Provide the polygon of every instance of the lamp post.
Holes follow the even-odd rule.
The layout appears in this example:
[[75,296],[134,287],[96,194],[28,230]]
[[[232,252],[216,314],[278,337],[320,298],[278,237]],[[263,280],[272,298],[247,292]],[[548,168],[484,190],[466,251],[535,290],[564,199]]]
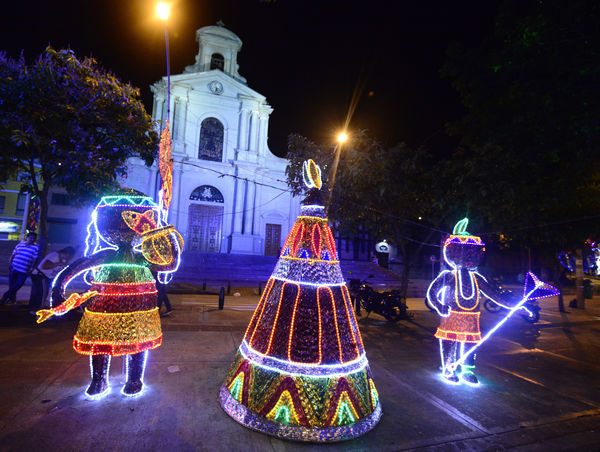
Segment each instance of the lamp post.
[[347,132],[343,131],[338,134],[337,139],[336,145],[334,151],[335,155],[332,170],[331,182],[329,185],[329,192],[327,204],[327,212],[331,202],[335,181],[342,145],[347,141],[348,137]]
[[165,25],[164,30],[165,42],[166,54],[167,76],[167,121],[170,117],[170,72],[169,55],[168,36],[167,27],[169,15],[169,5],[164,2],[158,2],[156,9],[159,19],[163,20]]
[[171,157],[171,139],[169,127],[170,113],[170,73],[167,22],[169,15],[169,7],[167,3],[161,2],[157,4],[156,10],[158,17],[165,22],[165,26],[164,30],[165,38],[166,57],[167,69],[167,117],[163,128],[161,132],[159,150],[159,170],[161,177],[161,188],[158,203],[162,221],[166,224],[168,217],[168,213],[172,197],[173,173],[173,161]]

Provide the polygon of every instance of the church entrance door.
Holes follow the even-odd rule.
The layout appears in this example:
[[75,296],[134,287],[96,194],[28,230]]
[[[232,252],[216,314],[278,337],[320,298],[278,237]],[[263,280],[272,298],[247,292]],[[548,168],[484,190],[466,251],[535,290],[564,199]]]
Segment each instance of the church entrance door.
[[281,224],[272,224],[266,223],[265,246],[265,255],[270,256],[278,256],[280,251],[281,235]]
[[221,244],[223,215],[223,206],[210,206],[198,204],[190,204],[189,211],[188,238],[188,248],[190,251],[211,252],[220,253]]

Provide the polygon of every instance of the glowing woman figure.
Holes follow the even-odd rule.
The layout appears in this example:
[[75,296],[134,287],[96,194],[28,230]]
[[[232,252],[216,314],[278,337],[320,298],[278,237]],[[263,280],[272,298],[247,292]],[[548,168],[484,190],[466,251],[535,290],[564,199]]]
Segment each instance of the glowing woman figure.
[[[443,252],[444,260],[451,269],[442,271],[430,285],[427,292],[427,299],[441,317],[440,325],[435,334],[439,341],[442,366],[442,377],[449,383],[456,384],[465,383],[469,385],[478,385],[478,380],[474,373],[475,363],[475,352],[481,342],[487,338],[518,309],[526,309],[521,306],[526,299],[533,298],[534,292],[538,293],[542,287],[549,287],[536,278],[533,288],[517,303],[507,300],[502,300],[498,292],[477,270],[485,251],[484,244],[480,237],[471,235],[465,230],[469,220],[465,218],[457,223],[452,234],[444,241]],[[482,339],[479,322],[480,315],[479,306],[483,297],[487,297],[493,302],[509,310],[509,314]]]
[[[52,302],[54,308],[38,311],[38,323],[43,322],[53,315],[61,315],[88,301],[73,341],[74,351],[90,356],[92,380],[85,393],[92,398],[100,398],[109,392],[108,376],[111,356],[126,356],[127,381],[122,390],[123,395],[133,396],[140,394],[143,388],[143,377],[148,351],[162,345],[162,335],[157,303],[157,292],[152,272],[169,273],[177,269],[183,244],[180,234],[170,225],[160,226],[159,208],[151,198],[131,190],[122,190],[121,194],[103,197],[92,214],[92,221],[88,227],[85,256],[65,268],[53,281]],[[78,275],[92,271],[91,290],[81,295],[73,294],[65,301],[64,296],[65,290],[70,281]]]
[[315,442],[338,441],[358,437],[373,428],[380,419],[381,407],[347,289],[336,254],[335,244],[320,195],[321,181],[319,167],[310,159],[303,166],[304,181],[310,191],[302,203],[300,214],[285,242],[279,259],[251,320],[220,393],[221,406],[233,418],[247,427],[281,438]]

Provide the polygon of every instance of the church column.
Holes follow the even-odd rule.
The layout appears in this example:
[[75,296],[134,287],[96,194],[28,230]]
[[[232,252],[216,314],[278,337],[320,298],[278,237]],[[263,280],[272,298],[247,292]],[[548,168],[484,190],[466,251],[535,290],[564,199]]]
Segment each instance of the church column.
[[252,119],[252,124],[248,146],[248,150],[255,153],[257,152],[257,144],[256,146],[258,136],[259,122],[258,113],[254,111],[251,113]]
[[243,211],[244,199],[244,181],[241,179],[235,179],[235,197],[234,214],[233,212],[234,220],[234,228],[233,232],[236,233],[241,234],[242,228]]
[[[254,208],[253,223],[253,234],[258,235],[262,235],[263,232],[260,229],[260,207],[258,207],[262,205],[262,192],[265,187],[255,184]],[[255,175],[255,181],[259,180],[258,175]]]
[[252,234],[253,226],[254,211],[255,185],[253,181],[249,180],[246,182],[247,186],[245,192],[246,192],[245,213],[245,225],[244,230],[245,234]]
[[[182,202],[182,192],[183,162],[179,161],[173,165],[173,179],[172,196],[169,215],[170,223],[175,225],[176,228],[180,231],[184,229],[181,224],[181,220],[182,210],[185,209],[187,214],[188,202]],[[187,230],[187,225],[185,225],[185,229]]]
[[238,149],[244,151],[248,149],[248,145],[247,141],[248,135],[248,131],[249,113],[247,109],[243,108],[240,111],[239,121],[240,127],[239,125],[238,140]]
[[257,150],[259,154],[264,155],[266,154],[267,141],[268,137],[268,116],[260,116],[260,124],[261,124],[259,140]]

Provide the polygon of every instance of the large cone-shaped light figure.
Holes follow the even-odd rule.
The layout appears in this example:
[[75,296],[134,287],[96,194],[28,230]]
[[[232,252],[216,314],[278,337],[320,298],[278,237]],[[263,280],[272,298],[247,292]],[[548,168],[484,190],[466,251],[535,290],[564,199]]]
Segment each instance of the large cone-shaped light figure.
[[347,440],[360,436],[374,427],[381,417],[381,408],[346,285],[341,272],[333,238],[320,197],[320,170],[313,160],[305,161],[304,181],[311,190],[302,204],[301,213],[287,238],[276,266],[256,309],[220,393],[220,404],[228,414],[246,427],[285,439],[320,442]]

